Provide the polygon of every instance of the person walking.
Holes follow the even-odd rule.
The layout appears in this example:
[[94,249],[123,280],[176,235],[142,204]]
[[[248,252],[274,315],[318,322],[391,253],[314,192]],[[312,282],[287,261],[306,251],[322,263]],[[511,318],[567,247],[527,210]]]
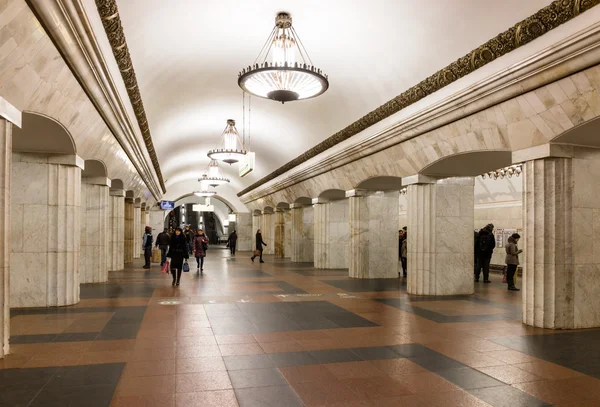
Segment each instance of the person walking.
[[160,249],[161,253],[161,264],[160,262],[161,267],[163,266],[166,260],[167,254],[168,249],[171,237],[170,236],[167,229],[166,228],[157,236],[156,241],[156,247]]
[[519,264],[519,260],[518,256],[523,250],[519,250],[517,245],[520,238],[520,234],[514,233],[508,238],[508,242],[505,248],[506,254],[505,261],[507,265],[507,278],[508,290],[515,291],[520,291],[520,288],[515,287],[514,280],[514,276],[516,272],[517,268]]
[[235,230],[229,235],[227,244],[230,249],[230,251],[231,255],[235,256],[235,252],[237,241],[237,233]]
[[190,229],[190,225],[186,225],[185,227],[185,231],[183,232],[188,246],[189,254],[192,254],[193,248],[193,240],[195,236],[194,232]]
[[494,226],[493,224],[488,224],[479,231],[476,249],[477,247],[477,265],[475,269],[475,282],[479,282],[481,272],[483,269],[484,283],[492,283],[489,279],[489,269],[493,251],[496,245],[495,239],[493,234]]
[[208,248],[208,239],[201,228],[196,233],[193,243],[194,254],[196,258],[197,264],[197,270],[200,274],[203,270],[204,259]]
[[142,247],[144,251],[145,265],[142,267],[145,269],[150,269],[151,265],[152,250],[153,238],[151,231],[152,230],[150,226],[146,226],[144,235],[142,241]]
[[[404,238],[404,232],[401,228],[398,232],[399,238],[399,253],[398,251],[399,259],[402,264],[402,268],[404,272],[404,263],[402,259],[402,245]],[[400,271],[398,274],[399,274],[400,277]]]
[[407,240],[408,238],[406,230],[403,235],[403,237],[401,249],[401,258],[403,270],[403,277],[406,278],[407,276]]
[[253,256],[251,258],[252,262],[254,262],[254,260],[257,256],[257,251],[260,258],[260,263],[264,263],[262,256],[263,252],[263,245],[266,246],[268,245],[263,241],[261,231],[261,229],[258,229],[256,233],[255,239],[255,252]]
[[171,239],[169,246],[169,251],[167,257],[171,258],[170,266],[173,279],[172,285],[175,286],[175,285],[179,286],[184,260],[186,261],[189,257],[189,253],[187,241],[180,227],[177,227],[174,234]]

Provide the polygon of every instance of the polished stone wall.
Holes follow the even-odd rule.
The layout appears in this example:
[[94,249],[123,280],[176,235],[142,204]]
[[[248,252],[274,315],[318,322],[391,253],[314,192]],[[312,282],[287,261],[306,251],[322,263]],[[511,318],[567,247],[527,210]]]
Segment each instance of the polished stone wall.
[[283,214],[284,218],[284,258],[290,258],[292,254],[292,215],[291,210],[285,210]]
[[236,213],[236,227],[238,238],[236,250],[243,251],[253,250],[252,218],[252,215],[249,213]]
[[83,177],[81,197],[82,201],[81,216],[81,258],[80,283],[95,283],[106,282],[108,279],[108,271],[109,221],[109,186],[89,183],[87,179]]
[[285,258],[285,228],[284,211],[281,209],[277,209],[274,215],[274,243],[275,257],[280,258]]
[[10,279],[11,307],[42,307],[71,305],[79,302],[79,294],[81,214],[81,169],[84,160],[75,156],[52,156],[32,154],[12,153],[12,184],[20,186],[11,190],[11,274]]
[[132,200],[128,198],[125,199],[124,208],[124,263],[129,264],[133,263],[134,255],[134,204]]
[[139,204],[134,204],[133,221],[133,255],[134,259],[140,258],[141,254],[142,231],[141,220],[141,207],[139,207]]
[[122,270],[124,266],[125,240],[125,192],[121,190],[111,190],[109,198],[109,222],[108,233],[109,239],[108,262],[108,267],[110,271]]
[[293,262],[314,262],[314,210],[312,206],[295,205],[291,205],[292,221],[292,254],[291,258]]

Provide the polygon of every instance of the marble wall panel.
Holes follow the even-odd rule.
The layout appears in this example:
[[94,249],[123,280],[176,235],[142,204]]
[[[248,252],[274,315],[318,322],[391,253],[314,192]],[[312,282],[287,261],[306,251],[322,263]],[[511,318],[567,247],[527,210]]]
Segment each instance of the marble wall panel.
[[46,198],[44,202],[38,191],[31,191],[31,196],[24,193],[13,194],[11,198],[11,227],[13,231],[20,231],[22,238],[13,243],[11,257],[11,307],[42,307],[71,305],[79,302],[81,222],[81,171],[79,167],[52,163],[52,159],[46,158],[46,164],[40,163],[41,159],[40,155],[14,154],[13,159],[14,163],[11,183],[18,185],[28,185],[33,179],[46,177]]
[[133,234],[134,232],[133,241],[133,254],[134,260],[141,257],[142,228],[141,219],[141,209],[138,204],[134,204],[133,223]]
[[314,218],[314,223],[313,227],[314,233],[314,264],[315,268],[323,269],[327,267],[328,263],[329,245],[329,203],[319,203],[314,205],[313,204]]
[[274,252],[276,258],[285,258],[285,228],[284,211],[281,209],[277,209],[274,215]]
[[292,262],[314,262],[314,211],[312,206],[307,206],[295,205],[291,207],[292,225],[292,257],[291,255]]
[[99,283],[108,281],[109,239],[109,187],[105,185],[97,185],[86,183],[84,178],[82,185],[82,204],[81,213],[82,219],[81,223],[82,227],[81,232],[81,258],[80,283]]
[[133,263],[134,255],[134,205],[133,201],[126,197],[124,205],[124,264],[129,264]]
[[110,271],[122,270],[124,267],[124,252],[125,222],[124,207],[125,203],[124,192],[120,191],[112,192],[111,190],[109,198],[109,224],[108,233],[109,239],[108,262],[108,267]]
[[237,232],[238,238],[236,249],[240,251],[246,251],[253,250],[253,242],[254,238],[252,220],[253,222],[253,216],[249,213],[236,213]]
[[290,258],[292,254],[292,215],[291,210],[285,210],[284,213],[284,258]]
[[263,213],[261,219],[261,229],[263,241],[268,245],[264,247],[264,254],[275,254],[275,218],[275,214],[271,213]]

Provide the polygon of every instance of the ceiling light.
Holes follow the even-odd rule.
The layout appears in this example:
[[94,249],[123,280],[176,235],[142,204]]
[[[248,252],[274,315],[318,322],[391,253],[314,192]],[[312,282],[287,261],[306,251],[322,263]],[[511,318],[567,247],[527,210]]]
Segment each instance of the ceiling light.
[[[292,19],[289,13],[280,12],[275,19],[275,26],[253,65],[244,69],[239,73],[238,84],[244,91],[259,97],[284,102],[306,99],[318,96],[325,92],[329,86],[328,77],[319,69],[314,66],[298,35],[292,25]],[[272,61],[266,61],[270,56]]]
[[198,197],[208,197],[216,195],[218,193],[215,191],[204,190],[202,191],[198,191],[194,192],[194,195]]
[[204,173],[201,178],[197,180],[203,184],[201,185],[207,185],[212,187],[216,187],[220,185],[225,184],[230,182],[230,180],[222,176],[219,166],[218,161],[212,158],[208,166],[207,172]]
[[216,149],[210,150],[207,155],[210,159],[222,161],[226,163],[231,164],[238,162],[246,153],[243,144],[240,139],[239,134],[235,126],[235,120],[229,119],[221,137],[222,138],[220,147]]

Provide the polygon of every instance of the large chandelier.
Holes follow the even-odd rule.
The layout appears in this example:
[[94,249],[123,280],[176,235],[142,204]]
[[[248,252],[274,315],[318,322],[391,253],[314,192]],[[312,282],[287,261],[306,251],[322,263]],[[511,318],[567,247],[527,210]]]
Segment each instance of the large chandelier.
[[219,160],[229,164],[232,164],[238,162],[242,156],[246,154],[243,144],[240,139],[239,134],[235,126],[235,120],[229,119],[221,137],[222,138],[220,147],[209,151],[207,155],[210,158],[214,160]]
[[507,177],[511,178],[515,174],[518,178],[522,172],[522,168],[523,164],[516,164],[489,172],[481,175],[484,180],[487,177],[495,179],[495,180],[499,178],[503,179]]
[[[259,97],[284,102],[306,99],[318,96],[325,92],[329,86],[328,77],[319,69],[314,66],[298,35],[292,26],[292,19],[289,13],[280,12],[275,19],[275,26],[253,65],[244,69],[239,73],[238,84],[244,91]],[[270,55],[271,61],[267,61]]]
[[222,175],[219,166],[218,161],[212,158],[209,163],[207,171],[202,176],[198,181],[202,183],[202,185],[207,185],[212,187],[216,187],[220,185],[225,184],[230,182],[230,180]]

